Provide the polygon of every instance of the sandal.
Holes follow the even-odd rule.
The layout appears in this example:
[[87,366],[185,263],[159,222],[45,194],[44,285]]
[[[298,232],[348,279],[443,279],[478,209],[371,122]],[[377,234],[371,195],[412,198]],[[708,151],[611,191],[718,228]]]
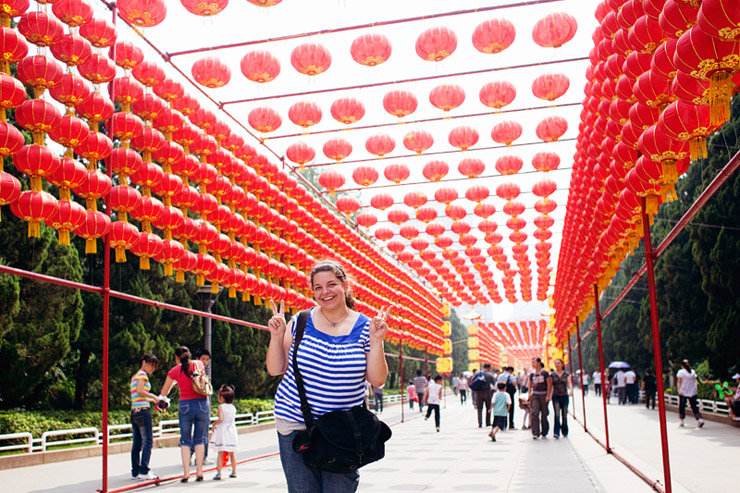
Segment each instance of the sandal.
[[236,472],[232,472],[229,476],[231,478],[235,478],[237,477]]
[[181,478],[180,482],[183,483],[187,483],[189,480],[189,476]]
[[201,476],[196,476],[196,482],[200,482],[204,480],[204,478],[201,474]]
[[213,480],[220,480],[222,479],[221,474],[222,473],[217,473],[213,478]]

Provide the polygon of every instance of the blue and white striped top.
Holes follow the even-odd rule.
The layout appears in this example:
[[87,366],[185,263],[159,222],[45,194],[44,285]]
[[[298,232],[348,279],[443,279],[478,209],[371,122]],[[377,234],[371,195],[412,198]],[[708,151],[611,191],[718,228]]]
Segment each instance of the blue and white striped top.
[[[312,317],[314,308],[311,308],[311,315],[308,319],[298,354],[298,365],[302,375],[308,401],[314,418],[334,410],[345,410],[363,403],[366,373],[366,353],[370,352],[369,335],[369,318],[361,313],[349,334],[341,336],[332,336],[319,331],[313,325]],[[290,362],[276,393],[274,413],[276,417],[295,422],[305,423],[300,407],[300,399],[296,385],[292,364],[294,345],[292,345],[288,356]],[[292,331],[294,339],[298,316],[294,315]]]

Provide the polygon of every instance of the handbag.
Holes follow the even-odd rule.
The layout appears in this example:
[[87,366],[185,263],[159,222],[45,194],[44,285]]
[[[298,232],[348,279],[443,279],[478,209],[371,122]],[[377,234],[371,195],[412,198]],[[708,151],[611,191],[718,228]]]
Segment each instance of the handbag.
[[205,397],[211,396],[213,392],[212,384],[209,378],[204,369],[196,367],[192,376],[192,385],[193,389],[196,393]]
[[307,398],[304,385],[297,361],[297,354],[309,316],[309,311],[301,311],[298,317],[292,362],[297,389],[301,400],[301,408],[306,426],[306,430],[300,431],[295,437],[292,444],[294,451],[301,453],[304,463],[308,468],[340,473],[352,472],[367,464],[383,459],[385,453],[384,443],[393,435],[389,427],[363,406],[355,406],[348,410],[339,410],[326,413],[314,420]]

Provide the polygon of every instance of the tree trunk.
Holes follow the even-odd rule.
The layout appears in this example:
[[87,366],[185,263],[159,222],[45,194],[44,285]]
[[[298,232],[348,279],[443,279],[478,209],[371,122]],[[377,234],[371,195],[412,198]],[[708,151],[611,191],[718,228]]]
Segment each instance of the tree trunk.
[[91,352],[89,349],[86,348],[81,350],[78,368],[76,376],[74,410],[86,410],[86,402],[88,387],[87,369]]

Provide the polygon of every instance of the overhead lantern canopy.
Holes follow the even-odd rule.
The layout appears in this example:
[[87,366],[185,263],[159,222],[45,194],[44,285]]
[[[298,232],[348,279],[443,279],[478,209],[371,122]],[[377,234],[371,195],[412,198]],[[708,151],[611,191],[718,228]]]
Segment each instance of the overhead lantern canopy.
[[574,17],[566,13],[561,12],[550,14],[539,20],[535,25],[532,32],[533,41],[540,46],[558,48],[569,41],[575,36],[577,29],[577,23]]
[[499,53],[509,47],[513,42],[516,35],[516,31],[512,23],[505,19],[491,19],[479,24],[474,31],[472,37],[473,44],[476,49],[482,53],[489,54]]
[[417,39],[415,46],[417,55],[424,60],[429,61],[441,61],[448,57],[456,50],[457,44],[457,39],[455,33],[447,27],[435,27],[424,31]]
[[355,39],[351,45],[350,49],[350,53],[353,59],[359,64],[372,67],[383,63],[388,60],[391,55],[392,49],[389,41],[384,35],[378,34],[365,34]]
[[139,27],[152,27],[157,25],[164,21],[167,13],[166,5],[164,0],[120,0],[116,3],[120,15],[133,24]]

